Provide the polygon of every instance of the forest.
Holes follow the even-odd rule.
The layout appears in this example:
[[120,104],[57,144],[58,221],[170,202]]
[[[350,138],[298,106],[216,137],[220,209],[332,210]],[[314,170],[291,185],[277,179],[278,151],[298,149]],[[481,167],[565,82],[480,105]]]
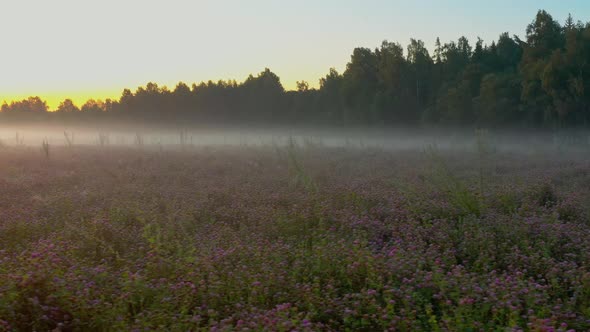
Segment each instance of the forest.
[[41,97],[30,97],[21,101],[6,102],[1,106],[0,119],[5,122],[27,122],[54,123],[115,121],[141,123],[198,124],[255,124],[392,126],[429,124],[447,126],[552,128],[587,127],[590,123],[590,22],[576,21],[571,15],[562,24],[544,10],[540,10],[527,28],[524,39],[506,32],[490,43],[480,39],[471,41],[464,37],[445,43],[438,39],[431,52],[421,40],[412,39],[405,50],[401,43],[385,41],[376,49],[361,47],[354,49],[343,73],[332,68],[319,82],[319,88],[311,88],[308,82],[298,81],[296,90],[288,91],[282,85],[279,77],[268,68],[256,75],[251,75],[242,82],[234,80],[188,84],[180,82],[172,89],[150,82],[134,91],[125,88],[118,100],[89,100],[79,107],[69,99],[65,100],[52,111]]

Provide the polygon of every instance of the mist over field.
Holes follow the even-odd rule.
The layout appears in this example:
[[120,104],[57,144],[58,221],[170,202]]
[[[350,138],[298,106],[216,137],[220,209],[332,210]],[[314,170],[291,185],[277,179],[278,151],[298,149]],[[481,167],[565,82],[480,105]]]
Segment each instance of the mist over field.
[[544,152],[549,155],[557,151],[566,150],[584,152],[590,147],[590,131],[579,129],[556,130],[520,129],[477,129],[461,127],[344,127],[292,126],[294,127],[261,125],[216,127],[214,126],[184,127],[169,126],[135,126],[116,124],[103,124],[99,126],[80,126],[30,125],[0,125],[0,142],[4,145],[19,145],[38,148],[45,140],[52,146],[117,146],[136,147],[140,146],[148,148],[194,146],[272,146],[283,147],[292,143],[303,145],[313,145],[335,148],[377,149],[390,151],[405,150],[423,150],[430,146],[445,149],[468,150],[473,149],[482,135],[493,145],[495,150],[528,153],[539,153]]

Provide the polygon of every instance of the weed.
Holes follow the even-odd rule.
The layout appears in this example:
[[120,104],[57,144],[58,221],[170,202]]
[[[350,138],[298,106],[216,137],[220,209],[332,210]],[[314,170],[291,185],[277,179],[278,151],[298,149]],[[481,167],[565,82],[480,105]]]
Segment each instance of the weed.
[[42,150],[46,158],[49,159],[50,153],[50,146],[49,142],[47,138],[44,138],[42,142]]
[[463,181],[456,177],[451,171],[435,145],[426,148],[425,153],[429,161],[426,166],[429,168],[429,182],[439,190],[446,194],[451,204],[456,208],[460,210],[462,214],[467,215],[472,214],[477,216],[481,215],[483,207],[482,197],[473,193]]
[[305,190],[310,193],[316,193],[318,189],[316,184],[306,171],[300,158],[298,154],[298,147],[295,141],[291,135],[289,141],[287,148],[287,153],[289,165],[289,169],[293,175],[294,173],[292,182],[295,186],[302,185]]
[[109,145],[110,141],[110,137],[108,133],[103,132],[99,132],[98,135],[98,144],[101,146],[105,146]]
[[16,132],[15,138],[15,142],[17,146],[23,146],[24,144],[24,136],[19,134],[19,132]]
[[138,132],[136,132],[134,140],[134,144],[139,147],[142,147],[144,144],[144,139],[142,134]]
[[66,131],[64,131],[64,136],[66,144],[68,147],[72,147],[74,144],[74,134],[73,132],[69,133]]

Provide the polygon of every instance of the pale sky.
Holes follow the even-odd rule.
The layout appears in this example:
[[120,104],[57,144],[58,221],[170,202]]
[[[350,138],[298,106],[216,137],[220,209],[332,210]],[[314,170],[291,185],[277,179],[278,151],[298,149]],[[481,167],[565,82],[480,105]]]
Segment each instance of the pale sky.
[[444,1],[408,0],[323,0],[274,1],[266,0],[223,1],[139,0],[106,0],[96,1],[74,0],[0,0],[0,102],[37,95],[48,101],[52,109],[69,96],[80,106],[87,98],[119,97],[123,88],[134,89],[150,81],[173,88],[179,80],[190,83],[206,80],[235,79],[242,81],[251,73],[255,74],[268,67],[278,75],[287,89],[294,88],[296,80],[307,80],[314,87],[332,66],[342,72],[354,48],[359,46],[375,48],[385,39],[406,45],[411,37],[423,40],[431,49],[437,36],[444,42],[466,36],[474,43],[478,35],[489,43],[505,31],[524,37],[525,26],[532,21],[537,10],[545,9],[561,22],[571,13],[576,20],[590,21],[590,1],[507,0],[485,1],[451,0]]

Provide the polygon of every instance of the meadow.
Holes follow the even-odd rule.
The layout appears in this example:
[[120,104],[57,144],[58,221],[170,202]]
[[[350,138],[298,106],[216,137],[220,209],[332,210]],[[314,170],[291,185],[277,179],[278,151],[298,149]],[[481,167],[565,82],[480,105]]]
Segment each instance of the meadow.
[[590,148],[565,149],[560,146],[519,151],[498,149],[484,134],[460,149],[427,145],[422,148],[389,148],[357,145],[327,146],[318,140],[288,141],[284,144],[147,146],[138,138],[134,147],[108,144],[15,146],[7,143],[0,148],[0,331],[535,331],[590,331]]

